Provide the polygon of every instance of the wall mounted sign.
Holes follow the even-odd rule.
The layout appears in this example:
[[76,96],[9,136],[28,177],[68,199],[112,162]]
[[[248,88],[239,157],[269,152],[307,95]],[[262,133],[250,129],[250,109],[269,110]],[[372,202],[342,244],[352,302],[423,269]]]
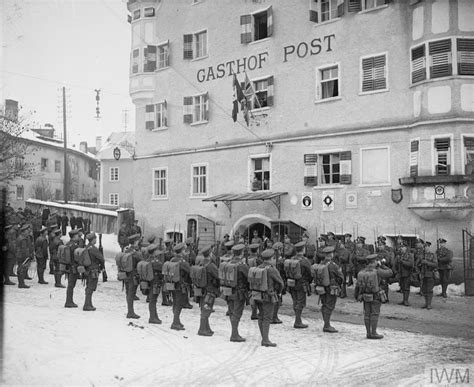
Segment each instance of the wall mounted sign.
[[117,146],[115,149],[114,147],[113,153],[114,159],[118,161],[119,160],[121,156],[121,152],[119,148]]
[[334,191],[323,191],[321,195],[322,205],[322,210],[325,211],[334,211]]
[[302,209],[312,209],[312,192],[304,192],[306,193],[302,193],[302,199],[301,201]]

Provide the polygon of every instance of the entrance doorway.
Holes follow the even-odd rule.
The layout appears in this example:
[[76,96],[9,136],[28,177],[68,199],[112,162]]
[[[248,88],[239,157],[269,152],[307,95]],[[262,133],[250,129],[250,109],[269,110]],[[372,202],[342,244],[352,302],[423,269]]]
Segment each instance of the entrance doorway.
[[266,237],[271,239],[270,219],[264,216],[257,214],[253,214],[251,215],[247,215],[238,220],[234,225],[230,233],[231,237],[233,236],[235,241],[238,241],[242,237],[250,244],[255,230],[259,236],[263,241]]

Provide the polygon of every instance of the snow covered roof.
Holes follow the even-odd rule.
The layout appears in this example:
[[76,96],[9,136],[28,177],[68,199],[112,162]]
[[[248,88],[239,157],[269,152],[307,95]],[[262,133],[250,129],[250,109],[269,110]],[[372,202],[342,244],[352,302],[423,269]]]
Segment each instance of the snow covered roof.
[[117,146],[122,152],[121,158],[132,158],[135,152],[135,132],[112,132],[104,144],[100,149],[96,155],[97,158],[101,160],[110,159],[114,159],[113,151]]

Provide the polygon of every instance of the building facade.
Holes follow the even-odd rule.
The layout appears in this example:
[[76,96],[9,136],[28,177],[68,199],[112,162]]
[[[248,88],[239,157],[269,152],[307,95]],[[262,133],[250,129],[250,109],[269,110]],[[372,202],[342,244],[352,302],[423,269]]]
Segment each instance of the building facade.
[[[254,230],[276,238],[291,230],[308,230],[312,239],[327,231],[365,236],[370,243],[378,235],[386,235],[390,243],[397,234],[434,241],[443,235],[458,256],[462,254],[462,229],[473,229],[474,83],[474,2],[467,0],[348,0],[290,1],[240,0],[128,1],[132,36],[130,75],[130,95],[136,107],[136,144],[134,168],[134,200],[137,217],[146,220],[147,230],[168,236],[178,232],[184,236],[204,235],[203,240],[220,239],[225,232],[250,236]],[[234,80],[242,87],[247,102],[233,104],[240,96]],[[233,121],[233,107],[239,110]]]

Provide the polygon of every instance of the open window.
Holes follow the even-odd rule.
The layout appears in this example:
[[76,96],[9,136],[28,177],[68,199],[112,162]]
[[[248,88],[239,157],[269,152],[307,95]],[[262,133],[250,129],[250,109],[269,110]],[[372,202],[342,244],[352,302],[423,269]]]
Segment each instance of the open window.
[[273,25],[272,7],[271,6],[266,9],[252,14],[241,15],[240,19],[241,29],[241,43],[244,44],[264,39],[269,37],[272,35]]

